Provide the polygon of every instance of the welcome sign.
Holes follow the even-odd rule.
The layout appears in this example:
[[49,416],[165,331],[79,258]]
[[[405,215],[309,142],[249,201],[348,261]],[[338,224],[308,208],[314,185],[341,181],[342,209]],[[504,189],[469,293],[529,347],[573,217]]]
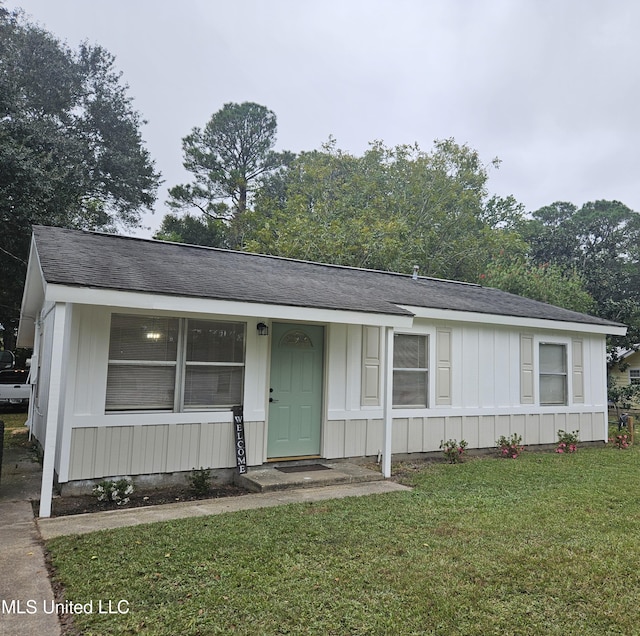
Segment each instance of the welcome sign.
[[237,468],[239,474],[243,474],[247,472],[247,464],[245,438],[243,408],[242,406],[233,407],[233,421]]

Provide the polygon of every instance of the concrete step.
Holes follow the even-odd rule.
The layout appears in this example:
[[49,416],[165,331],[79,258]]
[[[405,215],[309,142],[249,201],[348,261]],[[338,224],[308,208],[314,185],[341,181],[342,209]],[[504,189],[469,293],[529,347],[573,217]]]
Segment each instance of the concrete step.
[[316,461],[303,463],[295,462],[282,462],[251,468],[244,475],[235,475],[235,483],[240,486],[252,492],[264,492],[291,489],[320,487],[350,483],[357,483],[383,480],[383,474],[379,471],[371,470],[351,462],[314,460]]

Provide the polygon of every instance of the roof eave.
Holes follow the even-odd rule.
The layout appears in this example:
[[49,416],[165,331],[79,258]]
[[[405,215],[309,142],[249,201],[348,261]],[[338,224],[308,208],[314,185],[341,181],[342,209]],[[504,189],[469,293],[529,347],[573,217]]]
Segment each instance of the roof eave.
[[626,325],[610,324],[603,324],[545,319],[538,318],[513,316],[502,314],[494,314],[445,309],[426,308],[407,305],[398,305],[414,314],[416,318],[422,318],[452,322],[466,322],[517,327],[527,329],[553,330],[600,334],[605,335],[625,335],[627,331]]
[[35,339],[35,326],[39,313],[44,301],[46,284],[35,244],[35,237],[32,235],[30,252],[29,257],[21,307],[17,338],[16,343],[18,347],[32,347]]
[[407,310],[402,313],[382,313],[292,305],[272,304],[267,303],[169,295],[132,291],[63,285],[48,282],[45,300],[51,302],[65,302],[88,305],[112,307],[120,309],[147,310],[201,314],[216,314],[228,316],[241,316],[280,320],[295,320],[305,322],[335,323],[410,328],[413,323],[413,314]]

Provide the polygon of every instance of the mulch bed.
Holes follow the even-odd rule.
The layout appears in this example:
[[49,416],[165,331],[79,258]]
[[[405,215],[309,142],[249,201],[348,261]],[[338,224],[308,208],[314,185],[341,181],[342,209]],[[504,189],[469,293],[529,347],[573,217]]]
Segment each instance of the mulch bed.
[[[233,484],[216,484],[205,496],[195,496],[188,487],[176,487],[133,492],[130,496],[130,500],[127,504],[119,505],[112,502],[100,502],[94,495],[72,496],[57,496],[52,499],[52,516],[54,517],[119,509],[125,509],[181,502],[214,499],[225,497],[240,496],[248,493],[248,491]],[[37,512],[40,503],[36,500],[33,504]]]

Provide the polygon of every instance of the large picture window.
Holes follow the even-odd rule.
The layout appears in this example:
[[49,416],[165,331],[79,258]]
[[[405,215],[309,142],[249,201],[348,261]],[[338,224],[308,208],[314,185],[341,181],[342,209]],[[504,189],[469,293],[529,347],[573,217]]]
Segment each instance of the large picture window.
[[393,407],[414,408],[427,407],[428,403],[428,338],[424,335],[394,334],[393,373]]
[[567,363],[566,346],[562,344],[541,343],[539,349],[539,360],[540,372],[539,376],[540,396],[540,405],[567,405]]
[[228,407],[241,404],[244,379],[245,325],[241,323],[183,319],[166,317],[112,314],[106,399],[106,411],[143,410],[180,410]]

